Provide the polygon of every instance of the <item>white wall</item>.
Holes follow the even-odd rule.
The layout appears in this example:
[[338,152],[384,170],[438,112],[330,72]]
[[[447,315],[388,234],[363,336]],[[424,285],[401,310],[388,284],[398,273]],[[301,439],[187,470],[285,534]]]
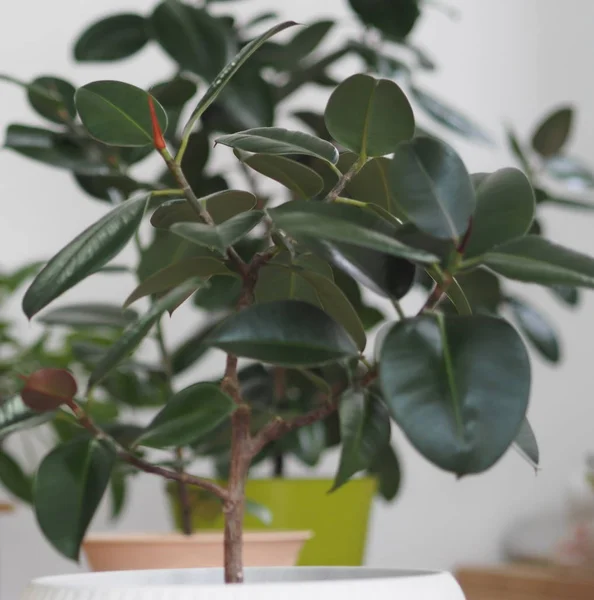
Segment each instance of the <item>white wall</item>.
[[[459,563],[497,561],[501,534],[515,519],[529,512],[561,508],[567,474],[593,444],[592,356],[594,325],[590,316],[594,302],[589,296],[578,314],[569,314],[538,288],[524,289],[563,328],[566,362],[561,369],[549,369],[536,361],[531,416],[541,444],[543,469],[537,478],[519,458],[511,453],[487,475],[458,482],[427,464],[397,435],[405,470],[404,492],[396,505],[376,504],[368,556],[369,564],[380,566],[450,568]],[[418,31],[418,37],[443,66],[437,75],[425,78],[427,85],[470,113],[499,135],[502,121],[513,122],[524,135],[549,106],[571,99],[581,111],[575,142],[575,152],[594,160],[594,123],[590,36],[594,6],[582,0],[448,0],[462,11],[462,20],[454,24],[434,10]],[[144,0],[103,0],[99,2],[30,0],[0,4],[0,70],[28,79],[42,73],[60,73],[79,84],[98,78],[119,78],[142,86],[168,74],[168,63],[155,48],[121,65],[74,67],[67,50],[71,39],[92,18],[118,10],[146,10]],[[82,197],[65,174],[33,164],[9,152],[0,153],[0,243],[2,264],[16,265],[25,260],[49,256],[105,210],[102,205]],[[77,569],[59,558],[40,537],[29,510],[24,509],[0,520],[0,593],[3,599],[16,598],[25,583],[34,576]],[[166,530],[168,525],[158,480],[142,476],[136,485],[132,502],[118,528],[129,530]],[[352,18],[347,16],[345,0],[282,2],[271,0],[254,0],[240,4],[248,14],[258,6],[279,9],[288,17],[302,21],[323,15],[340,19],[346,30],[352,29]],[[550,211],[547,218],[551,236],[594,254],[591,219]],[[20,90],[1,87],[0,128],[13,121],[33,122]],[[490,150],[457,141],[472,171],[494,169],[510,160],[504,150]],[[96,280],[69,293],[68,298],[120,299],[129,281],[106,287],[106,280]],[[174,337],[184,330],[183,317],[173,320]],[[107,527],[103,513],[93,526]],[[329,460],[322,472],[329,475],[334,460]]]

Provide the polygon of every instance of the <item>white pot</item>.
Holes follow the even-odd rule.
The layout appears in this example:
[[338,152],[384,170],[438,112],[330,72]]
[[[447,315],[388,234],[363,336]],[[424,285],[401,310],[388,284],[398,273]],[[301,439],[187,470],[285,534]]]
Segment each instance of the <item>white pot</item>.
[[24,593],[23,600],[304,600],[360,600],[364,598],[376,600],[464,600],[464,595],[453,577],[446,573],[416,572],[360,568],[248,568],[245,572],[246,585],[223,585],[223,573],[221,569],[199,569],[109,572],[40,578],[32,582]]

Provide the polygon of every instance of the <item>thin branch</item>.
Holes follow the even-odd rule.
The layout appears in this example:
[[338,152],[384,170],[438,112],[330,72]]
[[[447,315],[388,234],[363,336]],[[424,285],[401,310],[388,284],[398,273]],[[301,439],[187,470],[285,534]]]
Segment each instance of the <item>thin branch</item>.
[[364,156],[361,156],[343,176],[339,179],[337,183],[327,196],[325,201],[330,202],[334,202],[339,197],[346,186],[351,180],[362,168],[365,164],[366,160]]
[[169,480],[183,483],[201,488],[217,496],[222,502],[226,502],[228,498],[228,494],[227,490],[212,481],[185,473],[181,473],[155,465],[135,455],[127,449],[120,445],[116,440],[101,429],[93,422],[81,407],[77,404],[75,400],[67,400],[66,403],[73,412],[79,423],[85,428],[97,439],[106,441],[113,447],[120,459],[145,472],[158,475]]

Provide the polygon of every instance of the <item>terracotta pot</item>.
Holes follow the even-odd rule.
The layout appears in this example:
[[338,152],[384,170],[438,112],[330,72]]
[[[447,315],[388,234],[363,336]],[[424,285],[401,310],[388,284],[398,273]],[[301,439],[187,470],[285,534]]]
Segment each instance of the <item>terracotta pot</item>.
[[[83,544],[83,548],[90,568],[94,571],[106,571],[218,567],[223,565],[223,533],[211,532],[185,536],[180,534],[95,534],[87,536]],[[244,560],[246,566],[260,567],[265,566],[295,566],[303,544],[311,537],[311,533],[306,531],[291,531],[251,532],[244,533]]]

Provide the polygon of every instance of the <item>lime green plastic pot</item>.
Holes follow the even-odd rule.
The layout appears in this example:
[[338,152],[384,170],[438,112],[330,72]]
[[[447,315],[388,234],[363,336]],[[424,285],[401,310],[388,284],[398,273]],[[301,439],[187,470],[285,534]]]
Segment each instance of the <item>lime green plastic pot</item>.
[[[344,566],[359,566],[363,563],[371,504],[376,490],[376,481],[371,478],[355,479],[332,494],[328,493],[332,486],[332,480],[316,479],[300,480],[286,479],[252,480],[248,482],[246,493],[248,499],[266,507],[272,512],[273,520],[269,527],[265,526],[254,516],[246,515],[244,523],[246,529],[253,530],[273,529],[278,530],[310,530],[315,535],[304,547],[298,565],[303,566],[339,565]],[[192,490],[193,524],[196,530],[223,529],[223,519],[220,503],[211,496],[199,490]],[[179,506],[173,493],[174,487],[169,487],[176,527],[180,528],[181,518]]]

